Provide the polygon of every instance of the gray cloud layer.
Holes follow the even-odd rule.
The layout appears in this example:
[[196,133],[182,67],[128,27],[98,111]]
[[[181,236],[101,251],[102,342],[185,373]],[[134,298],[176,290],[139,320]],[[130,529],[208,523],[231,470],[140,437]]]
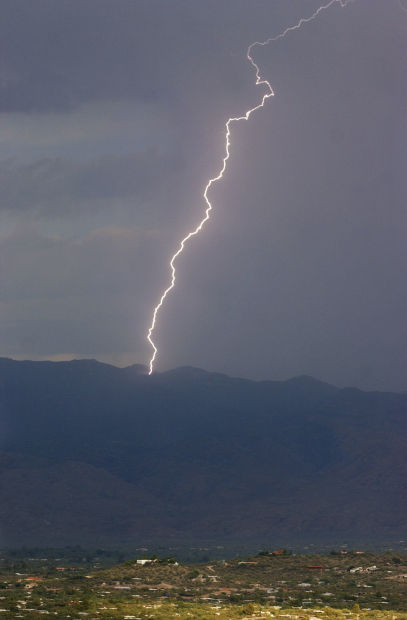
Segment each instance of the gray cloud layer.
[[58,158],[37,160],[29,164],[18,166],[9,161],[3,162],[0,166],[0,182],[2,189],[2,208],[9,211],[24,210],[36,210],[50,214],[57,212],[69,216],[76,215],[80,216],[83,208],[97,209],[116,198],[123,199],[131,196],[138,197],[151,193],[154,179],[154,170],[166,165],[154,152],[145,152],[141,154],[131,154],[124,156],[107,155],[91,161],[81,162]]

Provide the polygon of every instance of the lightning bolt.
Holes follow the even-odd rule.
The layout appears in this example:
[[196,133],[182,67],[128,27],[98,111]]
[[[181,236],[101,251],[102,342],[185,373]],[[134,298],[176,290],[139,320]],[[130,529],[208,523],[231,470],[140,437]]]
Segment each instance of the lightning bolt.
[[344,8],[351,0],[330,0],[330,1],[316,9],[312,15],[306,18],[301,18],[295,25],[287,27],[283,32],[262,42],[255,41],[249,45],[246,55],[247,59],[255,71],[255,86],[265,86],[266,91],[257,105],[250,109],[240,116],[236,117],[230,117],[225,123],[225,153],[219,173],[208,181],[203,192],[203,198],[206,204],[206,208],[202,219],[194,230],[190,231],[180,242],[177,250],[170,259],[169,266],[171,275],[169,284],[162,294],[158,303],[154,309],[150,326],[147,335],[147,339],[153,349],[153,353],[149,363],[149,375],[153,374],[152,373],[158,350],[152,338],[152,335],[156,327],[158,314],[162,307],[166,298],[175,285],[176,279],[176,272],[175,263],[177,259],[182,253],[186,245],[192,237],[198,235],[210,217],[213,207],[208,197],[208,193],[213,184],[222,179],[225,172],[230,155],[230,146],[231,124],[245,120],[247,121],[253,113],[263,107],[268,99],[274,96],[274,91],[269,81],[261,77],[259,67],[254,60],[252,54],[252,50],[257,46],[266,46],[270,43],[284,38],[290,32],[300,29],[303,25],[316,19],[321,12],[327,9],[337,2]]

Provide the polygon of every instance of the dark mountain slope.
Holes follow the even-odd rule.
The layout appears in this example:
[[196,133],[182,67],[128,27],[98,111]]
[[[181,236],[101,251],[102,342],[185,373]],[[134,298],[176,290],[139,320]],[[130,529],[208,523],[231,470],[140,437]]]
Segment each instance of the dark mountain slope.
[[407,522],[407,395],[342,390],[303,376],[284,382],[253,382],[185,367],[149,377],[141,366],[120,369],[92,360],[68,362],[18,362],[0,358],[0,417],[1,445],[0,515],[3,544],[122,543],[170,537],[199,540],[232,538],[318,540],[341,536],[372,538],[405,535]]

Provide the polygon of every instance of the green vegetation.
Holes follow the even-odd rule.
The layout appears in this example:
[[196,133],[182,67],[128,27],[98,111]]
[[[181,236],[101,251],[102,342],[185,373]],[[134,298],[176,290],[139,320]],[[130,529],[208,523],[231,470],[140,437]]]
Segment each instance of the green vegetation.
[[265,551],[246,559],[237,559],[190,565],[180,564],[172,558],[144,557],[143,564],[134,559],[110,568],[84,567],[81,560],[77,564],[54,560],[50,562],[40,558],[3,558],[0,564],[0,619],[28,618],[35,620],[50,615],[61,618],[128,620],[185,618],[200,619],[289,618],[296,620],[367,620],[371,619],[394,620],[407,620],[407,555],[390,553],[378,554],[355,552],[341,552],[324,555],[296,555],[281,551],[272,553]]

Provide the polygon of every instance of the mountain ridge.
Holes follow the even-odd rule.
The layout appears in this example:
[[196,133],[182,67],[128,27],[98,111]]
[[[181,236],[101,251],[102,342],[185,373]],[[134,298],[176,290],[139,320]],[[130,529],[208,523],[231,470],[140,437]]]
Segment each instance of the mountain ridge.
[[148,370],[148,366],[143,364],[135,363],[125,366],[118,366],[114,364],[100,361],[96,358],[76,358],[68,360],[57,360],[59,361],[47,360],[15,359],[10,357],[0,356],[0,364],[4,363],[27,364],[71,366],[87,366],[92,367],[92,365],[116,369],[120,371],[136,371],[136,373],[148,377],[150,381],[158,377],[168,377],[180,375],[183,378],[198,376],[202,376],[222,378],[232,381],[237,380],[256,384],[271,383],[275,384],[298,383],[321,385],[328,386],[337,390],[353,390],[365,393],[398,394],[407,395],[407,390],[393,391],[395,390],[364,389],[357,386],[347,385],[341,387],[307,374],[302,374],[280,380],[274,379],[255,379],[232,375],[217,371],[212,371],[199,367],[187,365],[177,367],[163,371],[154,371],[150,376]]
[[150,539],[226,540],[234,537],[313,540],[340,536],[385,537],[391,532],[405,536],[407,499],[406,478],[407,394],[386,392],[366,392],[353,388],[338,388],[306,376],[281,381],[252,381],[185,367],[149,376],[138,365],[120,368],[92,360],[61,362],[23,362],[0,358],[0,540],[4,545],[76,543],[123,544]]

